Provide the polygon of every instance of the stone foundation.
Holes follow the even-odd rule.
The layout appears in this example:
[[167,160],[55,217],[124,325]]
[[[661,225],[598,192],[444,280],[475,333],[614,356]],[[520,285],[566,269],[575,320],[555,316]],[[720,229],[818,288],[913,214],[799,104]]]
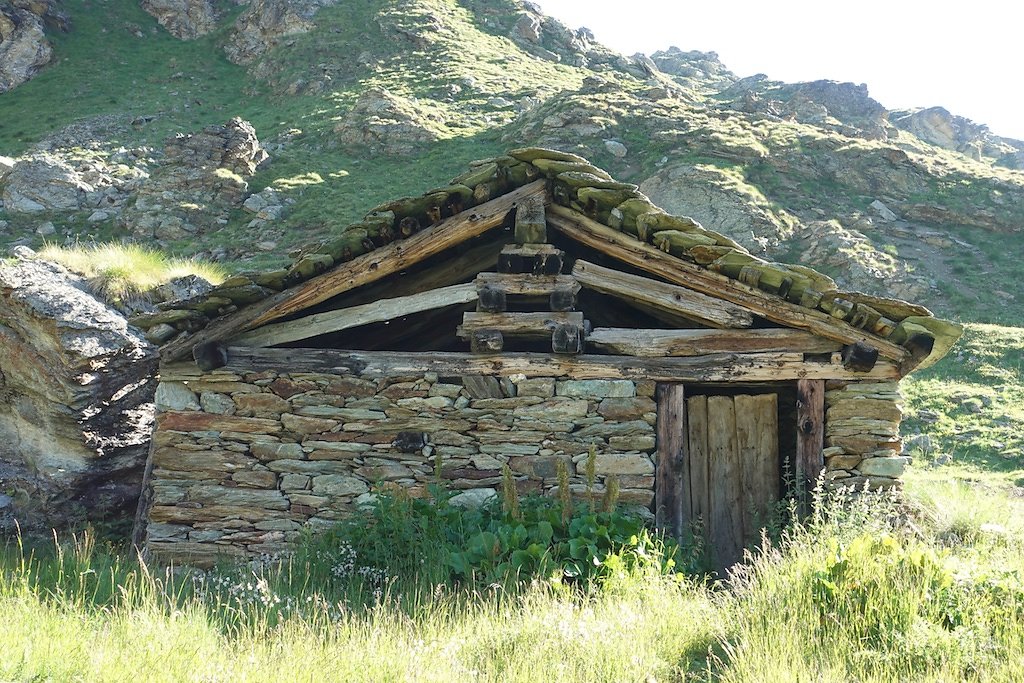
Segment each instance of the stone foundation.
[[654,498],[655,383],[623,380],[560,381],[555,378],[438,377],[434,375],[383,378],[273,372],[240,375],[221,372],[183,376],[166,372],[157,393],[157,429],[154,437],[152,490],[147,546],[160,559],[204,565],[223,555],[243,557],[280,552],[306,528],[322,529],[351,514],[378,489],[400,487],[420,497],[435,480],[478,499],[500,491],[502,465],[509,464],[521,493],[557,494],[557,463],[567,463],[572,491],[579,496],[586,488],[583,463],[592,445],[596,452],[597,491],[602,492],[607,476],[618,477],[621,502],[650,507]]
[[902,397],[896,382],[846,382],[830,381],[826,384],[825,457],[825,479],[831,486],[852,486],[859,489],[867,485],[872,489],[888,489],[901,485],[899,479],[909,461],[908,457],[900,455],[902,443],[899,434],[902,411]]

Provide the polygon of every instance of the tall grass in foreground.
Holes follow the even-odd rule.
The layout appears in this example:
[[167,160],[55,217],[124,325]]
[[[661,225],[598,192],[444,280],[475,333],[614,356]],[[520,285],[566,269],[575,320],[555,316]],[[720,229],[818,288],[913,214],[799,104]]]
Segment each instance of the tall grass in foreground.
[[984,531],[950,540],[951,506],[972,505],[967,495],[939,501],[946,514],[940,518],[930,501],[907,508],[880,496],[821,500],[820,514],[787,532],[782,540],[756,554],[728,581],[715,583],[641,568],[612,567],[591,589],[571,588],[563,582],[540,579],[520,585],[474,584],[425,586],[400,576],[377,591],[355,572],[333,582],[297,564],[215,571],[199,581],[184,573],[149,573],[134,561],[79,540],[43,557],[10,546],[0,564],[0,680],[244,680],[435,681],[1009,681],[1024,680],[1024,544],[1015,536]]
[[213,284],[218,284],[226,278],[224,269],[217,265],[190,259],[171,258],[159,251],[132,244],[117,244],[109,243],[86,246],[71,246],[47,245],[37,253],[39,258],[59,263],[70,270],[87,278],[92,292],[110,302],[121,302],[137,297],[172,279],[192,275],[200,276]]

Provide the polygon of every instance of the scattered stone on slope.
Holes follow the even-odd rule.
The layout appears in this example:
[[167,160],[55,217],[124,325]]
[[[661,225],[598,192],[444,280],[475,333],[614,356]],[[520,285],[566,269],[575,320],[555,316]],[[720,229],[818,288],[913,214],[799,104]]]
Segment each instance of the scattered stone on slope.
[[44,21],[48,18],[55,18],[65,27],[66,18],[54,8],[48,0],[38,0],[32,3],[22,0],[0,2],[0,93],[6,92],[31,79],[43,67],[50,62],[53,52],[44,32]]
[[410,154],[422,145],[439,139],[439,130],[445,123],[438,113],[428,110],[413,100],[395,95],[385,89],[373,88],[361,94],[354,106],[334,128],[339,142],[347,147],[367,150],[371,152],[395,156]]
[[316,26],[312,20],[317,11],[323,7],[336,4],[339,0],[252,0],[248,7],[236,21],[224,47],[225,53],[229,60],[237,64],[251,64],[266,52],[279,44],[284,37],[308,32]]
[[912,273],[905,262],[877,249],[869,238],[860,231],[845,227],[838,220],[812,221],[798,225],[790,245],[794,252],[799,253],[799,262],[820,269],[835,279],[840,287],[860,290],[873,294],[913,301],[921,300],[928,292],[928,283]]
[[142,0],[142,8],[156,19],[161,26],[178,39],[191,40],[210,33],[216,29],[219,13],[213,0]]
[[124,519],[137,503],[152,422],[153,374],[156,368],[156,352],[120,314],[88,294],[83,279],[56,265],[36,260],[22,260],[0,267],[0,490],[15,493],[6,515],[0,515],[0,525],[17,520],[24,531],[44,531],[52,526],[66,527],[85,521]]
[[241,205],[248,191],[247,177],[251,177],[259,165],[269,158],[261,145],[251,124],[235,116],[227,124],[210,126],[197,133],[176,135],[167,141],[163,160],[153,171],[149,181],[139,188],[135,202],[127,207],[121,216],[124,223],[137,237],[170,240],[203,233],[226,221],[229,211]]

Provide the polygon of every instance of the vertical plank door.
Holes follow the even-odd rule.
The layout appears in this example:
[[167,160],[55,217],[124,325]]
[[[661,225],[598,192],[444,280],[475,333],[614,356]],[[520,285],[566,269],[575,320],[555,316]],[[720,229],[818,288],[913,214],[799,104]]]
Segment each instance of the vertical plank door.
[[726,567],[740,560],[742,556],[743,540],[742,468],[740,464],[736,431],[735,403],[731,396],[708,396],[708,442],[710,505],[709,518],[709,541],[713,559],[716,567]]
[[779,497],[781,481],[778,435],[778,401],[777,394],[735,395],[736,431],[740,465],[742,472],[743,504],[743,546],[751,546],[759,540],[760,532]]
[[682,541],[684,533],[689,528],[691,506],[690,497],[688,439],[685,393],[683,384],[660,384],[657,389],[658,407],[657,434],[658,444],[656,472],[656,525],[665,530],[678,541]]
[[687,399],[687,420],[689,431],[689,469],[690,479],[688,483],[690,490],[691,512],[690,517],[694,526],[703,536],[705,541],[709,541],[708,532],[710,503],[709,492],[708,424],[707,396],[694,396]]

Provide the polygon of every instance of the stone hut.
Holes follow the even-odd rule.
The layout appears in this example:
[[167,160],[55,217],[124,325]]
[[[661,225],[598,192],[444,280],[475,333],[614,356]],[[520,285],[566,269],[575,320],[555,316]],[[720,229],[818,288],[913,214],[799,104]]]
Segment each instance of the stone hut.
[[633,184],[618,182],[577,155],[529,147],[476,163],[445,188],[378,206],[334,241],[309,246],[286,271],[238,275],[203,297],[134,321],[163,342],[155,431],[144,496],[145,546],[156,558],[203,565],[221,556],[247,557],[282,551],[306,528],[321,529],[352,513],[379,488],[401,487],[418,496],[437,478],[456,489],[492,494],[507,463],[521,492],[556,493],[558,462],[568,464],[574,493],[585,489],[583,461],[594,451],[599,489],[616,477],[622,502],[646,507],[662,527],[678,534],[698,520],[721,564],[737,558],[775,500],[813,484],[896,487],[908,458],[901,456],[899,378],[942,357],[962,331],[918,305],[839,290],[831,279],[806,267],[764,262],[727,237],[656,208]]

